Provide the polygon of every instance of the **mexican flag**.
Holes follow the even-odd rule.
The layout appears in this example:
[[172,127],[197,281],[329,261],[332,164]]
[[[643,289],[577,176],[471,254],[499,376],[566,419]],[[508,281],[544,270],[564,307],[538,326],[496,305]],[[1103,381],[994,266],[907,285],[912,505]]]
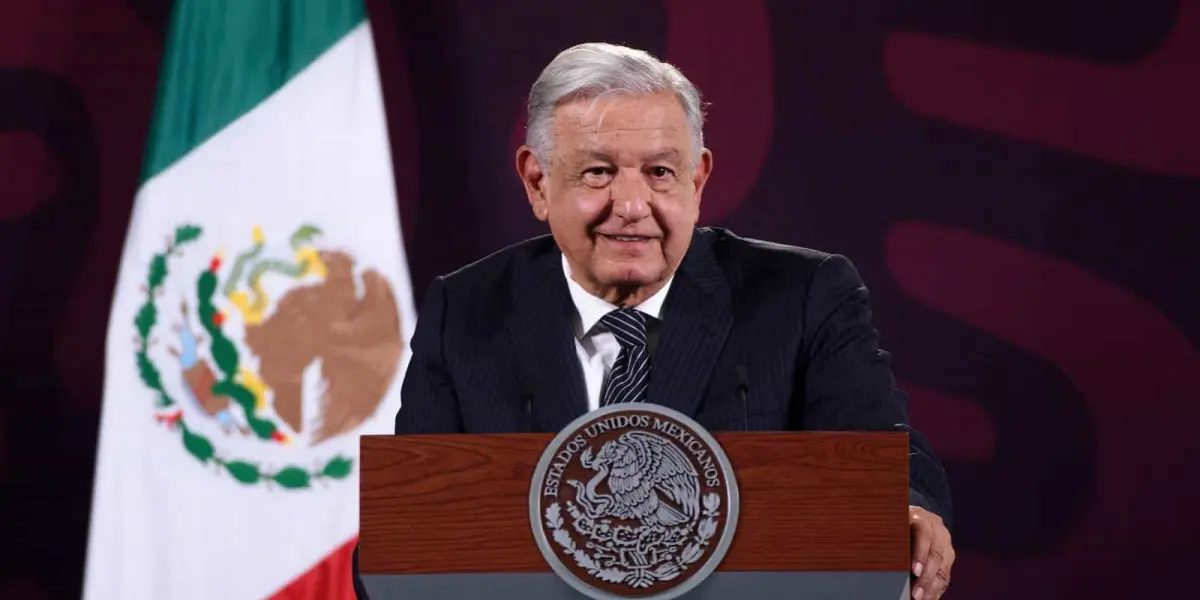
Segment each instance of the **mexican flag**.
[[362,0],[175,0],[144,170],[125,244],[108,329],[104,393],[84,590],[85,600],[236,600],[266,598],[352,599],[350,558],[358,530],[358,436],[391,431],[415,315],[395,199],[387,130],[373,42]]

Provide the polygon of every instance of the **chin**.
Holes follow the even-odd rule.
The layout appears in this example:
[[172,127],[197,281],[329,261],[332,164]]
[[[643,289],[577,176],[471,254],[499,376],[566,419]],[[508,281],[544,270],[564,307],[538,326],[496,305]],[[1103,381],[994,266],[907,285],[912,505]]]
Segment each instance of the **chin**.
[[651,267],[642,265],[613,265],[602,273],[602,277],[608,285],[620,287],[639,287],[651,285],[662,280],[665,269],[660,266]]

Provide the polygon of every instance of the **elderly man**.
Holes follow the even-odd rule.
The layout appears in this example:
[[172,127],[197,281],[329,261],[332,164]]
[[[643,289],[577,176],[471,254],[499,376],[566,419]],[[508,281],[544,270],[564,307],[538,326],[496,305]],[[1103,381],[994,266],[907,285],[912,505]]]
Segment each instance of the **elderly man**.
[[809,430],[905,430],[911,434],[910,520],[914,534],[914,598],[932,600],[944,594],[954,557],[949,531],[950,497],[943,469],[922,436],[907,426],[906,394],[898,390],[870,318],[867,291],[851,263],[841,256],[742,238],[724,229],[696,227],[702,195],[715,161],[705,144],[699,91],[675,68],[639,50],[604,44],[582,44],[560,53],[541,73],[528,98],[527,142],[516,154],[516,168],[536,218],[549,224],[551,234],[522,242],[433,281],[421,308],[395,426],[396,433],[555,432],[586,411],[613,403],[647,401],[678,409],[708,429]]

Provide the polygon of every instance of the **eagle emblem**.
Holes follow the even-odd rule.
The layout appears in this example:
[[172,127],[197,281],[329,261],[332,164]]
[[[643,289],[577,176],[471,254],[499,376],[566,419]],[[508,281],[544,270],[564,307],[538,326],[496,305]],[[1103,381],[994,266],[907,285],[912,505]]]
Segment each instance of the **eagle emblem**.
[[134,317],[134,348],[139,377],[154,399],[153,416],[170,432],[178,435],[188,455],[246,485],[266,484],[291,489],[308,489],[346,478],[353,472],[353,431],[373,416],[396,379],[404,343],[397,299],[391,284],[379,269],[356,264],[356,257],[346,250],[321,244],[322,229],[304,222],[287,237],[268,237],[260,227],[249,228],[249,246],[227,259],[220,245],[206,243],[201,225],[180,225],[150,261],[144,286],[145,300]]
[[[624,433],[616,440],[605,442],[593,458],[590,448],[584,450],[580,458],[581,466],[597,473],[584,485],[574,479],[567,482],[577,490],[576,500],[584,509],[589,519],[598,520],[603,518],[636,519],[650,527],[660,525],[671,527],[688,523],[699,514],[699,485],[697,473],[685,455],[667,439],[657,434],[635,430]],[[606,480],[611,494],[597,493],[597,487]]]
[[594,598],[611,598],[614,594],[665,600],[687,592],[715,569],[732,538],[737,512],[737,486],[724,454],[708,433],[682,414],[657,405],[642,403],[606,407],[591,413],[564,429],[545,451],[531,486],[531,521],[541,550],[553,569],[578,590]]

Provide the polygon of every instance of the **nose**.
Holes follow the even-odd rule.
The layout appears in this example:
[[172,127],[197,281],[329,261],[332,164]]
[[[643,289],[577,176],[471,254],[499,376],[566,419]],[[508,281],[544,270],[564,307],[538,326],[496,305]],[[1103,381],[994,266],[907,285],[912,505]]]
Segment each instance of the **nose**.
[[640,176],[620,171],[616,175],[609,187],[613,213],[627,222],[634,222],[647,217],[651,214],[650,205],[650,189]]

